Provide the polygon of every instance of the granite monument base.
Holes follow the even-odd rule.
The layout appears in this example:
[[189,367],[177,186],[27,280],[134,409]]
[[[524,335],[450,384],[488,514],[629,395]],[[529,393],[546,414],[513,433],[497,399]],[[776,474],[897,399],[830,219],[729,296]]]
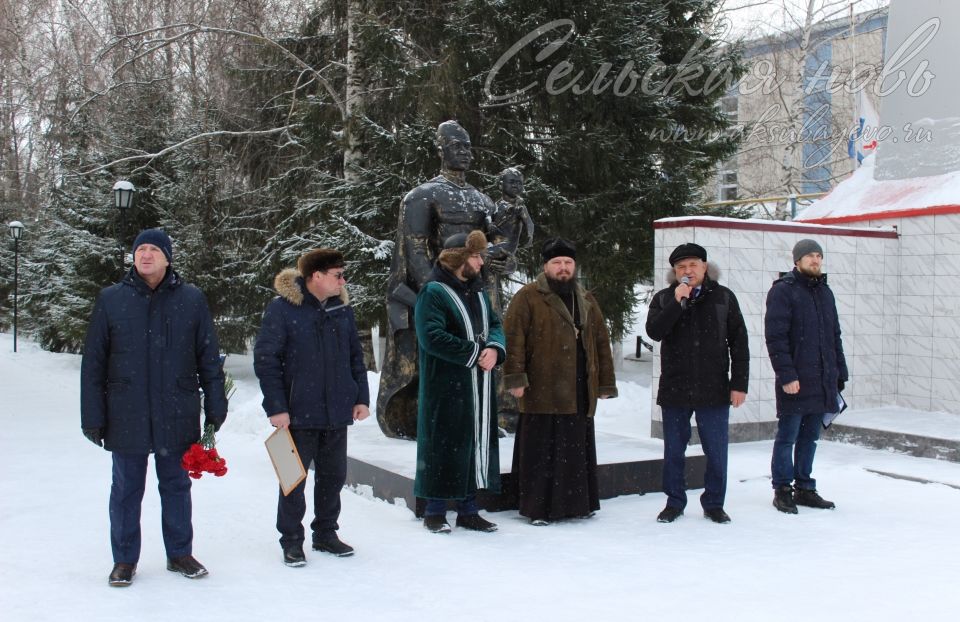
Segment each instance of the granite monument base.
[[[415,471],[416,447],[415,442],[384,438],[373,443],[354,443],[348,453],[347,486],[369,488],[375,498],[383,499],[395,504],[402,503],[418,516],[422,516],[425,501],[413,495]],[[597,432],[598,473],[599,495],[602,500],[620,496],[662,491],[662,443],[658,440],[629,438]],[[481,509],[493,512],[517,509],[516,483],[509,470],[512,462],[513,438],[501,438],[499,451],[500,455],[502,491],[498,494],[480,490],[477,498]],[[686,480],[688,489],[702,488],[706,460],[698,446],[690,446],[686,461]]]

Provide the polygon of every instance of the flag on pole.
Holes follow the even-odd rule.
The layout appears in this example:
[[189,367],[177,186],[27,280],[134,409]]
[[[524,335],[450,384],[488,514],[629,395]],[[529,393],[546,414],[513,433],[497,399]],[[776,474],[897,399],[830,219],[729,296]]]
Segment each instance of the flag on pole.
[[858,167],[865,158],[875,152],[878,145],[877,138],[879,130],[879,116],[865,93],[861,89],[857,94],[857,103],[854,118],[854,128],[848,139],[848,156],[856,158]]

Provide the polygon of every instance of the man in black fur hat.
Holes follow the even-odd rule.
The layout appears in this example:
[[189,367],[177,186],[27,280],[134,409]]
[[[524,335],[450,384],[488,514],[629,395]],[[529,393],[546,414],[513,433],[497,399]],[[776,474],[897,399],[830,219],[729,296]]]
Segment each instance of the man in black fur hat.
[[[346,478],[348,426],[369,416],[369,392],[363,354],[354,316],[346,290],[345,262],[341,252],[321,247],[299,257],[297,268],[281,270],[273,282],[278,295],[268,304],[254,348],[254,367],[263,395],[263,407],[272,426],[279,428],[288,428],[304,466],[314,462],[314,518],[311,524],[313,549],[340,557],[352,555],[354,549],[337,537],[341,490]],[[276,524],[286,566],[297,567],[307,564],[302,547],[305,537],[302,521],[306,512],[304,481],[287,495],[280,491]]]

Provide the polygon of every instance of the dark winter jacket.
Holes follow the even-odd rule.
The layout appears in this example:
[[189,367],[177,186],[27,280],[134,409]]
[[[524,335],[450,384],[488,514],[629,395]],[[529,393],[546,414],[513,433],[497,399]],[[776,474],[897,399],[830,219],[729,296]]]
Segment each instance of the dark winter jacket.
[[268,416],[289,412],[291,427],[297,429],[332,429],[344,427],[353,423],[353,407],[358,404],[369,405],[369,392],[365,364],[354,315],[344,288],[340,296],[327,299],[325,308],[307,289],[297,269],[285,269],[277,275],[274,285],[279,295],[268,304],[254,348],[254,367],[263,395],[263,408]]
[[[504,368],[504,386],[508,389],[525,387],[524,395],[519,401],[520,411],[525,413],[570,414],[577,412],[577,333],[572,315],[563,300],[550,289],[545,275],[541,273],[536,280],[520,289],[511,301],[504,320],[505,334],[509,348]],[[593,417],[599,395],[618,396],[608,332],[598,304],[594,296],[577,284],[576,297],[583,347],[586,355],[587,415]]]
[[[765,334],[767,349],[776,377],[776,398],[778,415],[835,412],[840,382],[848,381],[848,373],[841,341],[841,332],[834,295],[823,278],[812,278],[795,269],[774,283],[767,296],[765,322]],[[799,380],[799,393],[791,395],[784,393],[782,386]]]
[[228,413],[217,338],[205,297],[199,289],[182,281],[175,271],[168,268],[165,278],[153,291],[133,267],[122,281],[101,291],[95,304],[86,336],[81,369],[81,428],[105,428],[105,449],[125,453],[181,454],[200,436],[201,387],[207,420],[222,422]]
[[676,282],[655,294],[650,304],[646,325],[647,334],[654,340],[661,342],[660,355],[661,367],[657,403],[662,406],[679,407],[718,406],[730,403],[730,391],[734,390],[746,393],[748,389],[749,365],[748,333],[736,297],[732,291],[716,282],[715,267],[711,264],[710,269],[702,284],[699,296],[689,301],[685,311],[675,299]]

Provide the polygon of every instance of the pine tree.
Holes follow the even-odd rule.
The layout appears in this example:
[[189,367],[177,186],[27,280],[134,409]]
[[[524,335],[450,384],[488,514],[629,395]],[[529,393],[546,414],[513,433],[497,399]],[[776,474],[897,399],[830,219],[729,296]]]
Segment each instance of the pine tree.
[[[126,177],[142,190],[122,236],[126,246],[140,227],[163,225],[175,240],[175,268],[206,291],[226,348],[240,350],[255,333],[276,272],[309,248],[327,245],[347,253],[351,295],[362,326],[370,326],[383,320],[384,288],[395,237],[400,200],[408,190],[437,174],[439,161],[433,139],[437,124],[455,118],[471,133],[476,159],[467,181],[497,197],[496,174],[506,166],[522,166],[539,240],[559,234],[578,241],[583,279],[599,298],[615,337],[621,334],[633,306],[633,284],[649,274],[654,218],[690,213],[699,187],[717,160],[732,154],[735,144],[723,134],[727,123],[715,105],[725,88],[704,89],[711,70],[725,65],[734,79],[742,69],[735,51],[721,50],[709,34],[714,1],[588,0],[575,4],[553,0],[456,0],[452,1],[318,0],[295,29],[267,29],[266,5],[253,3],[239,12],[213,10],[209,15],[221,30],[166,27],[150,35],[117,35],[107,59],[134,87],[106,91],[75,115],[60,141],[63,175],[50,200],[41,228],[46,252],[32,260],[31,316],[45,343],[56,349],[76,349],[96,290],[118,277],[116,215],[108,192],[114,180]],[[555,27],[522,45],[489,80],[497,62],[514,43],[553,21]],[[94,169],[135,153],[154,153],[184,143],[164,156]],[[705,69],[700,76],[678,82],[684,63]],[[539,255],[534,252],[525,257],[528,275],[540,271]],[[572,70],[549,83],[552,71],[565,61]],[[231,130],[231,135],[189,140],[219,130]],[[57,249],[67,249],[74,257],[57,257]],[[515,97],[496,98],[532,86]],[[699,138],[701,129],[720,138]]]
[[[105,98],[80,110],[72,119],[64,123],[64,131],[60,138],[62,180],[52,193],[37,227],[37,234],[26,264],[24,305],[29,317],[28,327],[44,348],[53,351],[81,351],[88,321],[97,294],[102,288],[120,280],[131,265],[130,247],[138,230],[158,225],[156,209],[149,192],[151,176],[162,174],[159,169],[148,167],[139,171],[102,168],[103,164],[119,159],[124,144],[135,144],[148,151],[166,143],[167,126],[172,115],[172,95],[157,84]],[[127,179],[140,189],[134,208],[121,215],[114,205],[113,184],[119,179]],[[84,99],[77,94],[75,102]]]
[[121,233],[110,190],[115,179],[105,171],[89,176],[80,176],[72,173],[90,164],[96,156],[91,144],[95,130],[88,114],[79,114],[62,137],[63,151],[62,165],[65,173],[59,186],[52,192],[49,202],[36,226],[25,262],[21,263],[21,277],[22,307],[26,313],[25,328],[32,333],[43,348],[54,352],[77,352],[81,350],[93,302],[101,288],[122,277],[124,248],[120,245]]
[[[272,270],[312,246],[327,245],[351,250],[351,291],[364,322],[376,321],[382,312],[383,291],[401,196],[436,173],[438,162],[432,136],[437,123],[454,117],[471,132],[477,158],[468,179],[478,187],[494,189],[498,172],[507,165],[522,165],[527,179],[528,201],[541,238],[560,234],[580,242],[582,274],[606,312],[615,338],[622,333],[634,305],[633,284],[649,276],[654,218],[688,213],[716,160],[732,153],[736,143],[722,134],[727,123],[715,105],[725,88],[703,88],[712,69],[726,67],[731,81],[743,71],[735,52],[721,51],[707,30],[715,2],[593,1],[577,3],[522,0],[461,0],[445,3],[380,2],[323,2],[297,39],[286,45],[311,67],[344,66],[359,73],[326,72],[334,92],[363,99],[351,115],[322,89],[276,110],[296,116],[298,156],[289,162],[297,173],[281,172],[270,184],[284,198],[283,208],[272,212],[264,264]],[[535,86],[514,99],[493,99],[487,81],[499,58],[527,34],[558,19],[562,25],[526,45],[496,73],[495,95]],[[563,61],[586,75],[574,88],[547,88],[551,70]],[[703,68],[701,77],[670,82],[686,65]],[[686,132],[684,140],[663,140],[654,130],[673,136],[679,127]],[[632,65],[636,76],[653,76],[646,91],[628,71]],[[539,257],[530,252],[528,273],[539,271]],[[572,29],[572,35],[550,52],[548,45]],[[607,75],[590,80],[608,62]]]
[[[450,73],[463,88],[447,90],[450,108],[460,109],[461,123],[474,130],[480,170],[494,172],[511,163],[526,166],[528,206],[538,227],[538,237],[561,235],[579,242],[578,262],[586,285],[595,292],[616,339],[622,334],[634,306],[633,285],[652,274],[653,219],[688,214],[715,162],[733,153],[737,142],[723,133],[728,125],[716,105],[726,87],[705,88],[711,73],[728,77],[727,87],[744,72],[736,50],[721,50],[709,29],[716,1],[584,1],[572,7],[567,2],[469,0],[460,2],[444,33]],[[489,88],[490,71],[513,43],[553,22],[556,26],[525,45],[495,75],[494,88]],[[567,62],[570,71],[550,89],[550,74]],[[686,67],[703,69],[700,76],[678,81]],[[528,255],[528,273],[539,272],[539,256]],[[660,137],[676,135],[676,128],[684,128],[686,140],[664,140]],[[644,88],[641,76],[652,78]],[[497,97],[518,92],[516,98]]]

